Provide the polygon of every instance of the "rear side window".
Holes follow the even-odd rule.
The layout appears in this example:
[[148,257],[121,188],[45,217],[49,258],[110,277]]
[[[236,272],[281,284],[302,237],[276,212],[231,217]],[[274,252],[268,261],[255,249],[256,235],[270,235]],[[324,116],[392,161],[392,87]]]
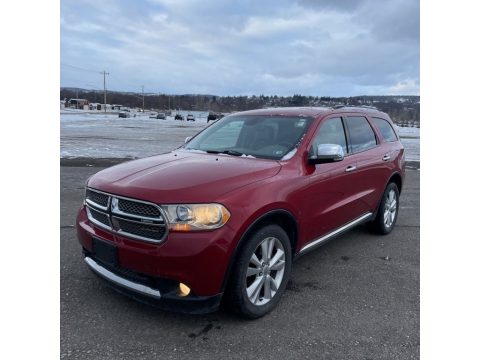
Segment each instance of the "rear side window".
[[373,130],[365,117],[350,116],[346,118],[346,125],[348,129],[350,141],[350,149],[352,153],[363,151],[375,147],[377,143],[375,134]]
[[392,127],[389,122],[383,119],[374,117],[372,119],[375,125],[380,131],[384,139],[388,142],[392,142],[397,140],[397,137]]

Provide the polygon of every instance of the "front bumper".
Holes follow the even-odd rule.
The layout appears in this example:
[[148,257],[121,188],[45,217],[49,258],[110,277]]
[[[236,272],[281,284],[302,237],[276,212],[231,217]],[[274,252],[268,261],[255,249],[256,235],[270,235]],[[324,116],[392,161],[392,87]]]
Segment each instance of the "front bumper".
[[[132,239],[105,230],[96,226],[89,221],[84,206],[77,215],[77,237],[84,250],[88,267],[97,275],[106,281],[117,290],[143,302],[181,312],[198,313],[213,311],[219,304],[223,291],[224,279],[234,247],[234,231],[226,225],[213,231],[193,233],[180,233],[170,232],[165,240],[159,244],[154,244]],[[115,262],[107,262],[101,257],[96,257],[94,246],[94,238],[115,247]],[[182,297],[178,296],[178,286],[180,282],[190,287],[191,293],[187,296]]]
[[144,284],[137,282],[131,280],[115,273],[104,266],[100,263],[96,261],[90,256],[86,256],[84,260],[89,267],[95,274],[104,279],[111,282],[114,285],[125,289],[129,291],[134,292],[143,296],[150,297],[157,300],[161,298],[161,294],[159,289],[156,289]]
[[93,255],[84,250],[85,254],[85,262],[92,272],[99,277],[106,281],[108,285],[117,291],[140,302],[166,310],[184,313],[195,314],[203,314],[212,312],[217,310],[220,304],[222,294],[211,296],[193,296],[183,297],[178,295],[176,290],[178,283],[164,279],[156,279],[138,275],[136,276],[131,272],[109,266],[95,259]]

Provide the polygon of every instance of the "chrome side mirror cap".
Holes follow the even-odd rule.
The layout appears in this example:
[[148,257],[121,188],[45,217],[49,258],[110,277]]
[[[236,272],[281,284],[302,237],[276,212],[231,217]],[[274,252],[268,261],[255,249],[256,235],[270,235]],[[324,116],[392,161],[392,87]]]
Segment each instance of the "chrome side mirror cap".
[[342,161],[344,158],[344,152],[342,146],[335,144],[321,144],[316,147],[312,146],[308,159],[309,164],[315,164],[333,162]]

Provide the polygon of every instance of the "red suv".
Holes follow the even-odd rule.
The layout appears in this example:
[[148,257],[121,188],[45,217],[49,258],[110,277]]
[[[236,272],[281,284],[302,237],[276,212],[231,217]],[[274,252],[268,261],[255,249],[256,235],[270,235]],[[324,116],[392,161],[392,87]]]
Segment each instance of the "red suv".
[[398,215],[400,194],[404,180],[405,157],[403,147],[388,115],[375,109],[360,107],[335,108],[280,108],[256,110],[232,114],[212,124],[179,148],[169,153],[128,162],[100,171],[87,181],[85,199],[77,217],[77,230],[88,267],[116,289],[139,300],[172,310],[193,313],[203,313],[216,310],[222,301],[235,311],[250,318],[261,317],[277,305],[288,281],[293,260],[358,224],[369,222],[378,233],[387,234],[392,231]]

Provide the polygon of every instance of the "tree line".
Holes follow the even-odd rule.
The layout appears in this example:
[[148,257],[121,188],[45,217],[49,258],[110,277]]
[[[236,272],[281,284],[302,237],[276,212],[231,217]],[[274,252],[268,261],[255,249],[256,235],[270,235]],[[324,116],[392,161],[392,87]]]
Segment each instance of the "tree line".
[[[243,96],[224,96],[189,94],[183,95],[149,94],[142,95],[137,93],[117,92],[107,91],[107,103],[120,105],[133,108],[142,108],[143,101],[146,110],[162,110],[173,109],[220,112],[225,113],[268,107],[317,106],[334,106],[339,104],[357,106],[374,106],[381,111],[388,113],[393,121],[401,125],[407,125],[420,126],[420,96],[361,96],[349,97],[307,96],[296,94],[289,96],[267,96],[263,95]],[[76,98],[86,99],[90,102],[103,103],[103,91],[97,91],[67,88],[60,88],[60,99],[65,100]]]

